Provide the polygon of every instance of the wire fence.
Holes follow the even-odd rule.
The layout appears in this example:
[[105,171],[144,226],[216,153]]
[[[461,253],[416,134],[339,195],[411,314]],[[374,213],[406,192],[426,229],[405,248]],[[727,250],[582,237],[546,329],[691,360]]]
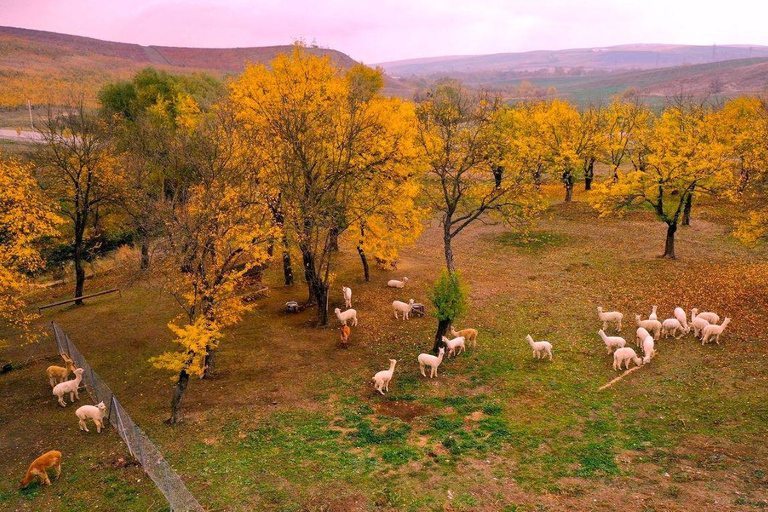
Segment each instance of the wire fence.
[[107,406],[109,422],[116,428],[118,433],[126,444],[131,454],[140,464],[167,500],[172,511],[200,511],[204,510],[154,444],[129,416],[107,384],[100,378],[74,344],[56,323],[52,321],[52,327],[59,352],[68,354],[72,359],[76,367],[84,369],[82,382],[95,402],[103,401]]

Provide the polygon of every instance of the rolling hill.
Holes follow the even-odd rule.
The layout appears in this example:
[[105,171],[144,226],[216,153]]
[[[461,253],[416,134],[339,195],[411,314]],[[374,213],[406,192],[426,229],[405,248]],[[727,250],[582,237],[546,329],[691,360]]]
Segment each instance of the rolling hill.
[[[206,72],[220,77],[241,72],[248,63],[267,63],[280,53],[291,52],[292,46],[280,46],[218,49],[151,46],[104,41],[85,37],[11,27],[0,27],[0,108],[10,108],[25,104],[28,98],[33,104],[60,103],[75,95],[83,93],[89,98],[94,98],[97,90],[104,84],[119,78],[127,78],[138,70],[150,65],[175,73]],[[357,64],[355,60],[340,51],[309,46],[306,50],[313,54],[326,55],[337,65],[345,69]],[[387,77],[385,93],[391,95],[410,96],[412,90],[407,84]]]

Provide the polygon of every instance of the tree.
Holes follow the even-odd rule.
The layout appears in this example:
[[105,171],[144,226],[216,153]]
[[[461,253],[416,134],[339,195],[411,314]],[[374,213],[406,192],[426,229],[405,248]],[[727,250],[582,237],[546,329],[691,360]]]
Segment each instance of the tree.
[[395,175],[408,178],[397,169],[405,168],[412,157],[409,149],[413,114],[411,106],[397,99],[380,97],[383,81],[381,72],[358,65],[346,73],[333,66],[328,58],[309,55],[301,45],[297,45],[292,55],[281,55],[271,62],[271,70],[264,66],[249,66],[238,81],[232,84],[232,97],[251,144],[261,152],[263,164],[254,175],[253,181],[267,184],[278,191],[288,239],[301,252],[310,303],[316,303],[322,326],[327,323],[327,302],[331,276],[334,239],[360,219],[377,210],[378,204],[365,201],[365,190],[393,180]]
[[57,236],[56,226],[61,220],[53,213],[50,205],[44,200],[32,175],[30,167],[13,158],[6,156],[0,150],[0,188],[3,192],[0,201],[0,322],[26,331],[33,316],[26,312],[23,297],[28,274],[42,268],[44,264],[39,252],[39,242],[45,237]]
[[[428,169],[428,177],[434,180],[434,186],[428,189],[429,199],[433,210],[439,213],[443,231],[444,253],[448,272],[456,271],[451,241],[462,231],[477,220],[493,214],[506,221],[527,221],[542,206],[532,175],[516,165],[504,165],[501,106],[499,100],[484,94],[475,94],[466,90],[456,81],[449,80],[438,83],[417,106],[418,129],[417,142]],[[504,167],[499,185],[493,171],[500,164]]]
[[179,421],[179,408],[191,375],[210,376],[215,368],[215,357],[226,328],[238,322],[250,306],[243,303],[237,293],[247,272],[267,260],[267,247],[274,236],[269,209],[260,191],[252,186],[247,179],[253,163],[243,158],[242,143],[237,137],[233,117],[222,108],[214,114],[189,121],[189,129],[180,134],[186,167],[190,172],[190,183],[184,189],[184,198],[167,202],[165,211],[166,233],[161,253],[163,257],[156,270],[163,276],[166,289],[174,296],[187,315],[187,325],[168,324],[182,348],[180,352],[169,352],[152,359],[154,366],[175,372],[177,376],[169,423],[174,424]]
[[[98,208],[114,197],[118,176],[116,170],[114,153],[110,145],[109,125],[98,116],[88,112],[82,99],[59,116],[49,109],[47,118],[37,127],[41,138],[36,148],[36,158],[43,172],[45,184],[59,203],[62,215],[71,220],[73,233],[73,254],[75,269],[75,297],[82,297],[85,279],[84,261],[85,257],[86,232]],[[83,300],[79,299],[74,304],[81,305]]]
[[457,271],[449,272],[444,269],[433,288],[430,298],[435,310],[433,314],[438,320],[438,326],[436,331],[433,352],[437,353],[441,344],[443,343],[442,338],[452,323],[466,311],[467,303],[467,292],[461,280],[460,272]]
[[622,163],[629,155],[639,133],[647,129],[653,118],[652,112],[644,105],[637,96],[626,95],[623,97],[616,96],[606,112],[606,123],[603,148],[603,161],[611,166],[611,173],[614,180],[618,179],[618,170]]
[[703,104],[680,98],[664,111],[651,130],[640,143],[643,149],[642,164],[625,176],[619,175],[619,180],[600,185],[593,198],[593,206],[604,215],[614,212],[621,213],[632,206],[645,204],[651,207],[656,217],[668,226],[663,257],[675,258],[675,236],[686,204],[703,194],[715,194],[725,190],[732,181],[732,173],[727,163],[727,155],[715,114]]

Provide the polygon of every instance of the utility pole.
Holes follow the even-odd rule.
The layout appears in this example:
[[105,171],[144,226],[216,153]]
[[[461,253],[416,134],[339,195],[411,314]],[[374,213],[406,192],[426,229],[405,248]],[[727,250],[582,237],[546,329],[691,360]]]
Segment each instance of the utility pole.
[[29,116],[31,130],[32,128],[34,131],[33,118],[32,114],[31,103],[29,99],[27,100]]

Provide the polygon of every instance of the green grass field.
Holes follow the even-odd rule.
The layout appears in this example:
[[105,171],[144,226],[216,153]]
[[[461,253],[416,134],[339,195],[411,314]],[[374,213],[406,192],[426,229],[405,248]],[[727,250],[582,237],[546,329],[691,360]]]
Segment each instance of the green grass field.
[[[304,286],[281,287],[279,264],[264,277],[272,292],[222,341],[216,379],[191,382],[184,404],[185,422],[174,429],[164,425],[172,393],[171,375],[152,368],[147,359],[172,347],[166,323],[180,313],[173,303],[148,281],[122,282],[118,275],[104,275],[86,284],[93,291],[120,284],[124,293],[92,300],[81,308],[67,307],[45,311],[39,323],[59,322],[208,510],[473,510],[502,511],[575,510],[758,510],[768,508],[768,357],[764,324],[768,293],[767,252],[736,245],[713,206],[694,211],[694,225],[679,232],[677,261],[660,260],[665,228],[642,211],[621,219],[599,219],[578,194],[573,204],[553,204],[528,236],[513,234],[502,225],[477,225],[455,241],[456,263],[470,287],[471,309],[456,325],[479,329],[478,347],[443,363],[435,380],[419,376],[416,355],[430,349],[436,321],[430,317],[395,321],[389,304],[395,299],[428,302],[427,290],[443,266],[439,229],[435,221],[414,247],[405,249],[395,272],[374,271],[371,281],[365,284],[355,250],[343,246],[338,258],[330,308],[342,305],[341,285],[352,287],[360,321],[348,350],[339,347],[337,325],[317,329],[312,309],[295,316],[282,313],[283,302],[307,298]],[[166,504],[139,468],[120,462],[128,456],[114,431],[80,433],[73,407],[59,408],[51,394],[43,372],[52,359],[21,367],[0,377],[5,396],[0,405],[3,434],[0,462],[0,510],[164,510]],[[597,333],[596,306],[623,311],[626,319],[622,334],[634,347],[634,313],[646,317],[655,303],[661,318],[671,317],[674,306],[713,311],[733,319],[720,344],[703,346],[690,335],[680,340],[659,340],[653,361],[604,392],[597,389],[617,375]],[[52,447],[64,452],[63,477],[51,487],[18,492],[15,487],[33,457]],[[399,360],[388,396],[379,396],[368,381],[393,358]],[[529,333],[554,345],[554,361],[535,361],[524,337]],[[30,354],[53,349],[48,345],[4,349],[0,357],[20,364]],[[406,275],[410,280],[405,290],[387,289],[385,281]],[[60,288],[38,297],[41,303],[70,292]]]

